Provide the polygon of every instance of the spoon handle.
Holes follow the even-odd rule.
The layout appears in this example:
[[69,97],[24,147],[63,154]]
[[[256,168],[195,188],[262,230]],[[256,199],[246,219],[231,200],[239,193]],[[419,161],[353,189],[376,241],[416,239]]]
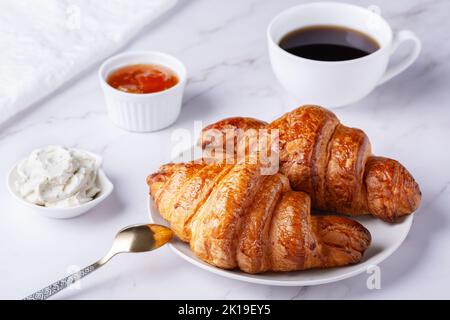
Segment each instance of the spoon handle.
[[96,270],[104,264],[98,263],[100,262],[96,262],[60,280],[55,282],[48,286],[24,298],[23,300],[45,300],[62,290],[66,288],[75,282],[86,276]]

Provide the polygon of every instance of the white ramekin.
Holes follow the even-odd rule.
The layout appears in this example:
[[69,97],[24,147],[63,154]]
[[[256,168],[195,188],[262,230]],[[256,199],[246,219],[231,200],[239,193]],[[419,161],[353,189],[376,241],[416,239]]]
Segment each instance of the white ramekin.
[[[126,130],[138,132],[146,132],[155,131],[166,127],[176,121],[181,109],[183,93],[187,77],[186,67],[178,59],[165,53],[149,51],[138,51],[136,52],[127,52],[111,57],[102,64],[99,70],[99,78],[101,86],[103,90],[110,120],[116,125]],[[131,64],[157,64],[165,66],[171,69],[177,74],[179,81],[176,85],[166,90],[154,93],[140,94],[127,93],[116,89],[110,86],[106,81],[109,74],[113,71],[119,68]]]

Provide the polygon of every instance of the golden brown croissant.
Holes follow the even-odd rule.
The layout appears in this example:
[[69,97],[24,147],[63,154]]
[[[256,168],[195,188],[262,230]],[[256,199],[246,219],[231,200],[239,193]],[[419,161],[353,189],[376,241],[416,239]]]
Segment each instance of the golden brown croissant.
[[342,266],[359,262],[370,241],[370,234],[361,224],[347,218],[332,216],[310,216],[310,198],[306,193],[291,191],[288,179],[282,174],[262,175],[259,164],[240,163],[235,165],[195,163],[181,163],[162,166],[159,171],[151,175],[147,179],[151,194],[162,217],[169,221],[174,232],[182,240],[190,243],[191,249],[201,259],[218,267],[228,269],[238,268],[249,273],[258,273],[268,271],[289,271]]
[[215,142],[211,137],[213,131],[223,132],[223,147],[228,137],[225,132],[230,130],[269,129],[278,129],[279,137],[279,146],[280,172],[287,176],[294,190],[306,192],[311,196],[313,207],[321,210],[332,211],[350,215],[371,214],[385,221],[393,222],[399,217],[410,214],[416,210],[420,204],[421,194],[419,187],[409,172],[398,162],[388,158],[372,156],[370,143],[364,131],[342,125],[333,113],[322,107],[309,105],[300,107],[286,114],[269,124],[250,118],[229,118],[205,127],[202,132],[200,143],[203,148],[214,147]]

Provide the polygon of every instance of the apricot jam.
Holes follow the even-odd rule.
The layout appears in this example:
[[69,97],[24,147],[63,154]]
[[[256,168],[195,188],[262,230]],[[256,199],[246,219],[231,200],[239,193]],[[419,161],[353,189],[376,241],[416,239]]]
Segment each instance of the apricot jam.
[[150,64],[135,64],[122,67],[110,73],[107,78],[107,83],[111,86],[123,92],[141,94],[158,92],[166,90],[176,85],[179,81],[177,75],[170,69],[162,65]]

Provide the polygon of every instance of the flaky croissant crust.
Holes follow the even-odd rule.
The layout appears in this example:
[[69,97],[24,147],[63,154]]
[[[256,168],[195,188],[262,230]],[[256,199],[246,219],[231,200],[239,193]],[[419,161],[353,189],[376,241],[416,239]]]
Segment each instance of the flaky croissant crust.
[[291,190],[288,179],[282,174],[265,176],[261,174],[260,165],[244,163],[231,165],[196,163],[181,163],[162,166],[159,171],[151,175],[147,179],[151,194],[160,213],[170,224],[176,235],[184,241],[189,242],[192,250],[201,259],[218,267],[228,269],[238,268],[249,273],[258,273],[268,271],[289,271],[340,266],[359,262],[370,241],[370,234],[361,224],[346,218],[333,216],[310,216],[310,197],[305,193]]
[[[270,130],[277,129],[279,133],[280,172],[287,176],[294,190],[306,192],[311,196],[313,207],[320,210],[331,211],[350,215],[371,214],[385,221],[394,222],[400,217],[410,214],[416,210],[420,204],[421,194],[419,187],[410,173],[396,160],[372,155],[369,139],[362,130],[343,126],[334,114],[328,110],[319,106],[306,105],[289,112],[269,124],[252,118],[228,118],[205,127],[202,132],[200,141],[201,147],[213,149],[215,143],[211,138],[211,132],[235,130],[264,129]],[[227,138],[224,134],[224,145]]]

